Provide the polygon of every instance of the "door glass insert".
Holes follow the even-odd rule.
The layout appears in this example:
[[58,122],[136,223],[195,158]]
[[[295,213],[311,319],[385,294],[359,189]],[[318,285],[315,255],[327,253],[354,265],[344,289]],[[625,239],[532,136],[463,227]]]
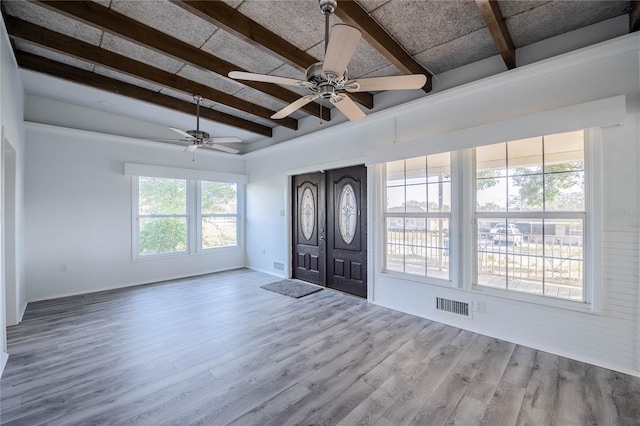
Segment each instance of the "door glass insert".
[[339,230],[341,237],[346,244],[351,244],[355,236],[355,231],[357,220],[357,214],[355,192],[353,186],[350,184],[345,184],[342,189],[340,195],[338,209],[339,207]]
[[316,214],[315,209],[315,204],[313,196],[311,189],[307,187],[303,192],[301,203],[300,214],[300,222],[303,235],[306,240],[310,240],[313,234],[315,223],[315,218]]

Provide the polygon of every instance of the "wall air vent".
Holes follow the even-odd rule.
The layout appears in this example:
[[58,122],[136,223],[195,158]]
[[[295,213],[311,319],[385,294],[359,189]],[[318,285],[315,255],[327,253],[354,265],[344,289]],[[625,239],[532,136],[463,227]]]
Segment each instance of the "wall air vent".
[[436,297],[436,309],[464,316],[469,316],[469,303]]
[[284,264],[279,262],[273,262],[273,267],[275,270],[284,271]]

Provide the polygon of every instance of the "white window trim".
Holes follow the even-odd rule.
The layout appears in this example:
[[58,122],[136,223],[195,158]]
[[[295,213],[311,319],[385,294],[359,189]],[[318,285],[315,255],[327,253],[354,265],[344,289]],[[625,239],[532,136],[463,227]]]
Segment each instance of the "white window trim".
[[[236,184],[236,214],[202,214],[202,199],[201,184],[203,180],[193,181],[197,188],[196,200],[196,224],[195,229],[196,253],[208,253],[221,250],[225,250],[242,249],[243,226],[241,226],[241,214],[244,210],[244,185],[236,182],[226,182]],[[202,217],[236,217],[236,240],[237,244],[234,246],[212,247],[208,248],[203,247],[202,240]],[[205,181],[213,182],[208,180]]]
[[[195,255],[211,254],[220,251],[242,251],[244,247],[244,215],[246,175],[238,175],[197,170],[152,166],[129,163],[125,163],[125,175],[131,176],[132,189],[131,198],[132,202],[131,215],[131,257],[134,262],[183,257]],[[144,255],[139,254],[139,179],[141,177],[155,177],[186,180],[187,184],[187,245],[185,251],[179,252]],[[202,248],[201,211],[201,181],[236,183],[237,210],[236,217],[237,246],[230,246],[206,248]]]
[[[474,225],[475,185],[473,149],[452,151],[452,204],[451,227],[454,231],[450,233],[450,281],[385,270],[386,258],[385,234],[386,230],[385,211],[386,172],[385,163],[378,163],[375,169],[377,188],[372,188],[377,194],[376,209],[382,220],[375,227],[375,239],[381,243],[375,246],[375,253],[380,261],[376,262],[375,273],[399,279],[404,281],[450,288],[456,288],[478,294],[484,294],[505,299],[597,315],[602,315],[601,283],[602,182],[602,130],[598,127],[591,129],[585,129],[585,205],[586,217],[584,233],[584,281],[586,302],[561,299],[507,291],[485,287],[474,286],[477,265],[475,243],[477,233]],[[414,155],[408,158],[418,157],[422,155]]]
[[201,180],[217,182],[227,182],[231,183],[244,184],[248,183],[248,175],[217,172],[195,169],[188,169],[133,163],[124,163],[124,175],[135,176],[139,176],[180,179],[195,180]]
[[139,212],[139,178],[142,176],[132,176],[132,260],[136,261],[188,256],[192,253],[191,247],[193,239],[190,231],[192,227],[190,222],[191,218],[191,211],[192,187],[191,183],[188,179],[170,178],[171,179],[178,179],[186,181],[186,215],[154,215],[154,217],[186,217],[187,234],[186,235],[186,250],[180,252],[164,253],[149,255],[141,255],[139,252],[139,221],[140,217]]
[[[508,299],[600,315],[602,311],[601,304],[601,290],[600,265],[601,259],[600,246],[601,224],[602,216],[601,207],[602,190],[601,186],[602,168],[601,128],[584,129],[585,181],[585,213],[548,213],[552,215],[563,216],[578,216],[585,217],[583,265],[583,281],[585,301],[575,301],[564,299],[491,288],[477,285],[477,229],[475,209],[476,202],[475,179],[475,166],[474,149],[465,150],[465,175],[463,183],[470,192],[472,200],[466,207],[463,220],[465,229],[463,231],[469,238],[464,242],[470,267],[464,281],[466,284],[465,288],[472,291]],[[481,212],[481,216],[526,216],[528,213],[490,212]],[[544,212],[533,212],[529,215],[538,215]]]

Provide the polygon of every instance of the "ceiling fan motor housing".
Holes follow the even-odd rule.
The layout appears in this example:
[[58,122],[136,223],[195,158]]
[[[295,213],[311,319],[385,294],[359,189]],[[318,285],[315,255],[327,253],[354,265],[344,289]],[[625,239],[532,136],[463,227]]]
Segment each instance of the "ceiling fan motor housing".
[[210,135],[209,134],[208,132],[197,130],[188,130],[187,133],[196,139],[201,140],[208,139]]
[[323,62],[318,62],[313,64],[307,69],[306,76],[306,80],[311,83],[315,86],[320,86],[328,81],[322,71],[323,67]]

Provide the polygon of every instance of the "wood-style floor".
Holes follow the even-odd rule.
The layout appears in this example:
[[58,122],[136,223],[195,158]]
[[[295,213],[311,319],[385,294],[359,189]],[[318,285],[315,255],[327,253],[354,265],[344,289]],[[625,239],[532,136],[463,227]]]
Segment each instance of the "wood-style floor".
[[297,300],[258,288],[277,279],[255,271],[237,270],[188,279],[29,304],[23,323],[8,330],[9,360],[1,382],[1,424],[100,425],[104,424],[183,425],[199,424],[268,425],[310,424],[371,425],[597,425],[640,425],[640,379],[375,306],[353,297],[325,290]]

